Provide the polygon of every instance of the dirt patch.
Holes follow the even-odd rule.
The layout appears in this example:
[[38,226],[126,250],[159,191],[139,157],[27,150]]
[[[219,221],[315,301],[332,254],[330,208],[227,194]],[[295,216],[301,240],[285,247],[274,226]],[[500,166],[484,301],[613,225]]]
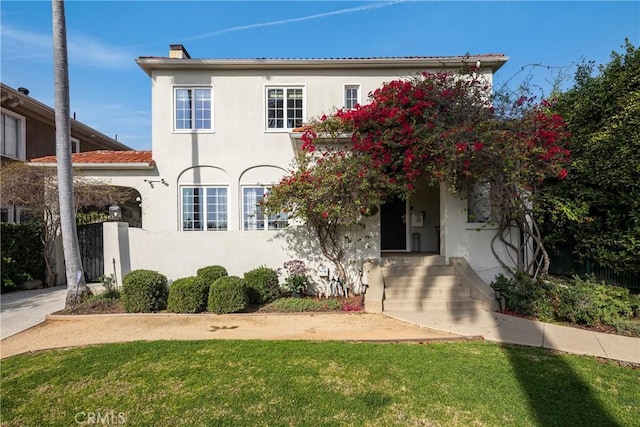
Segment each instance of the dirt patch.
[[117,314],[61,316],[53,315],[44,323],[3,340],[0,352],[2,358],[21,353],[38,351],[46,349],[143,340],[191,340],[216,339],[308,340],[373,341],[408,341],[425,342],[436,339],[458,339],[459,336],[412,325],[379,314],[335,313],[291,314],[241,314],[217,315],[208,313],[191,315],[183,314]]

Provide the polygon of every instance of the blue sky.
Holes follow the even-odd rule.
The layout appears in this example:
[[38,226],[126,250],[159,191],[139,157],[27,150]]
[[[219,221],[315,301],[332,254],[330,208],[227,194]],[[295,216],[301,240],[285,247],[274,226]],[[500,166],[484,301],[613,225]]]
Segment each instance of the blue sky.
[[[415,1],[333,1],[311,2],[261,1],[180,1],[101,2],[66,0],[66,11],[70,69],[71,109],[79,120],[136,149],[151,149],[150,97],[151,85],[149,78],[133,61],[140,56],[167,56],[169,44],[182,43],[195,58],[425,56],[503,53],[511,59],[496,75],[497,83],[516,85],[530,75],[546,92],[558,72],[571,75],[582,58],[607,64],[612,50],[620,51],[626,36],[636,46],[640,45],[640,1],[599,2]],[[4,1],[0,2],[1,80],[10,86],[29,88],[31,97],[53,106],[53,76],[51,30],[51,4],[47,1]]]

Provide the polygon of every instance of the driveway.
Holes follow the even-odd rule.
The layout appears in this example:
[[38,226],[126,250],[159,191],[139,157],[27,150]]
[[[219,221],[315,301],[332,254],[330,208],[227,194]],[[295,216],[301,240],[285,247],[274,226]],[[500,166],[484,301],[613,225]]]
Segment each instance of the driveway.
[[[54,287],[48,288],[24,291],[18,291],[2,294],[0,297],[0,340],[11,336],[41,323],[45,321],[46,316],[64,308],[66,292],[66,285],[59,285]],[[91,284],[89,285],[93,290],[100,286],[100,284]]]
[[60,285],[54,287],[34,290],[18,291],[2,294],[0,297],[0,325],[1,339],[11,336],[43,322],[47,315],[60,310],[64,307],[66,291],[66,285]]

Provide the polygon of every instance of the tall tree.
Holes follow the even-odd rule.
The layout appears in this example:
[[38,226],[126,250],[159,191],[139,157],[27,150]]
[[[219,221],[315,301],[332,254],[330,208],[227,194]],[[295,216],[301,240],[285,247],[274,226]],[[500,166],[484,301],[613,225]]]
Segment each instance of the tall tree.
[[568,251],[583,259],[589,259],[602,266],[622,272],[640,273],[640,179],[640,78],[640,48],[634,46],[627,40],[621,53],[612,52],[610,62],[599,67],[597,75],[592,76],[594,62],[583,63],[576,72],[574,87],[559,95],[554,110],[566,118],[571,136],[572,161],[567,179],[556,182],[546,188],[548,196],[541,209],[547,216],[543,225],[548,246],[561,253]]
[[56,149],[57,161],[57,169],[60,222],[66,270],[67,287],[66,304],[67,308],[73,307],[92,293],[85,282],[78,241],[75,217],[73,182],[73,172],[71,158],[69,88],[66,26],[63,0],[52,0],[53,48],[55,99]]

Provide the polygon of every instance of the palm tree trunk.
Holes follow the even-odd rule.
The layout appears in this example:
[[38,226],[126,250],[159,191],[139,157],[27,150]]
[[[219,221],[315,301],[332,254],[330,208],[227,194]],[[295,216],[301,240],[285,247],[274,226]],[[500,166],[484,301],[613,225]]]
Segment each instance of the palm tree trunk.
[[66,308],[72,308],[87,297],[91,293],[84,280],[84,275],[81,260],[76,228],[73,187],[73,172],[71,158],[69,89],[66,31],[66,26],[63,0],[52,0],[53,48],[54,70],[56,144],[58,190],[62,239],[66,270],[67,287]]

